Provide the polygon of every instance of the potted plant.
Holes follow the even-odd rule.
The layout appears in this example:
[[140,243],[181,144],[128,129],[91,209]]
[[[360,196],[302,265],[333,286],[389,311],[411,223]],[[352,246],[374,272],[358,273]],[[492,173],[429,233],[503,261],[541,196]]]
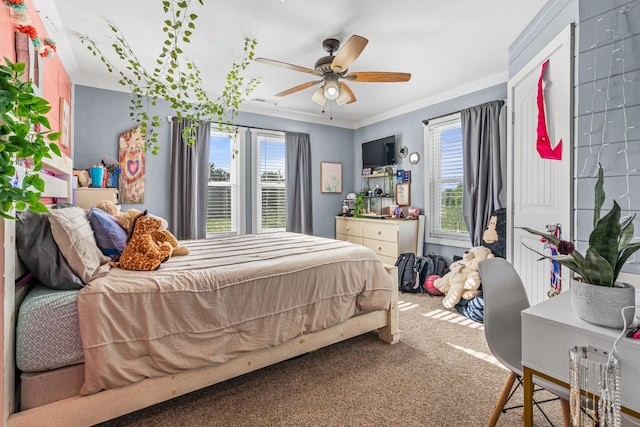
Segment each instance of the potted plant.
[[[635,305],[635,288],[629,284],[617,282],[618,275],[625,263],[640,247],[640,242],[632,243],[634,232],[634,215],[621,221],[621,209],[615,200],[611,210],[604,216],[600,217],[602,207],[605,200],[603,170],[599,164],[598,177],[595,187],[595,192],[593,229],[589,238],[589,247],[584,255],[574,248],[571,242],[558,239],[551,235],[524,227],[526,231],[540,236],[557,246],[558,255],[550,256],[534,251],[546,259],[551,259],[570,269],[577,275],[572,286],[572,301],[579,317],[587,321],[605,326],[620,328],[624,326],[623,319],[620,314],[622,307]],[[635,311],[629,309],[625,313],[626,324],[630,325]],[[604,313],[609,307],[613,311],[609,314]]]
[[[25,63],[13,63],[5,57],[5,65],[0,65],[0,216],[9,219],[15,219],[10,214],[14,208],[22,211],[28,206],[30,210],[37,212],[46,212],[47,208],[40,200],[45,181],[39,176],[43,157],[51,158],[50,151],[60,156],[60,149],[55,143],[46,141],[45,137],[52,142],[60,138],[60,132],[50,132],[50,124],[45,115],[51,108],[47,100],[34,95],[32,82],[24,82],[20,79],[25,71]],[[20,184],[15,166],[18,159],[27,159],[34,165],[25,175]]]

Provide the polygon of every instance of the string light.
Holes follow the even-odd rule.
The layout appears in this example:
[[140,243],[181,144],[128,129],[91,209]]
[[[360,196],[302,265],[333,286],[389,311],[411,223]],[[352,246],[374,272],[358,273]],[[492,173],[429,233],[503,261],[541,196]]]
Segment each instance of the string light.
[[[592,92],[590,109],[585,112],[590,114],[590,120],[589,129],[582,134],[588,138],[588,148],[589,152],[586,156],[579,177],[594,177],[604,151],[608,147],[619,142],[611,141],[607,134],[611,125],[617,122],[609,117],[610,103],[615,99],[613,80],[614,66],[617,62],[621,65],[620,70],[621,87],[620,92],[621,102],[614,107],[621,111],[624,130],[623,135],[622,148],[616,151],[615,156],[623,156],[625,188],[624,193],[615,197],[621,200],[620,204],[628,219],[632,214],[631,185],[631,174],[638,172],[638,168],[631,168],[629,160],[629,132],[637,127],[629,122],[629,118],[627,114],[627,85],[633,81],[626,75],[625,60],[625,47],[628,13],[632,9],[628,6],[624,6],[612,14],[612,21],[609,27],[603,31],[610,36],[601,42],[600,37],[600,26],[604,23],[604,19],[601,15],[596,18],[595,41],[591,48],[594,52],[593,57],[593,64],[586,69],[592,71]],[[598,84],[597,49],[607,44],[611,45],[607,75],[604,81],[604,88]],[[594,131],[596,112],[596,99],[601,92],[605,92],[604,106],[602,114],[602,127],[599,142],[596,138],[597,131]],[[598,0],[596,9],[600,15],[600,0]],[[628,262],[635,263],[637,253]]]

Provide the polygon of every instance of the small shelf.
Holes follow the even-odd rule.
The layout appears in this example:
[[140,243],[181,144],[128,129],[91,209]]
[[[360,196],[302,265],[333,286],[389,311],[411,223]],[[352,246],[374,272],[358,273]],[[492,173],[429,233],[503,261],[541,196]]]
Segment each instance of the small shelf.
[[387,177],[391,174],[383,173],[378,173],[380,174],[375,174],[361,175],[361,178],[365,179],[372,178],[380,178]]

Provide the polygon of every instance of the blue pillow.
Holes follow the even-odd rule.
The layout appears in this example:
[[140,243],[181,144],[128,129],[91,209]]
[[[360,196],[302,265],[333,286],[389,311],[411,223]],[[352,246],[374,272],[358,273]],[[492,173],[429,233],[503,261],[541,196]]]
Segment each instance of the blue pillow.
[[113,260],[117,260],[127,244],[128,234],[114,217],[108,213],[98,208],[92,207],[88,213],[88,219],[93,229],[97,244],[103,254],[110,256]]

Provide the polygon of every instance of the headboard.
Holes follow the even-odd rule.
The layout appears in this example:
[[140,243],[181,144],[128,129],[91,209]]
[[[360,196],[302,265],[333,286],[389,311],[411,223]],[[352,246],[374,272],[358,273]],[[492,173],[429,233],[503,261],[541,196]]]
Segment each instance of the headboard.
[[[2,404],[0,408],[0,426],[6,425],[8,416],[15,411],[15,358],[14,354],[15,338],[15,324],[17,308],[16,299],[16,281],[26,273],[17,257],[17,252],[15,244],[15,221],[3,219],[0,228],[0,236],[2,240],[4,249],[0,258],[0,270],[2,274],[1,288],[2,303],[0,307],[2,322],[2,345],[3,349],[2,364],[0,364],[0,376],[4,379],[0,393],[2,397]],[[42,162],[43,166],[40,173],[45,183],[44,197],[52,197],[59,201],[71,202],[72,196],[72,187],[73,167],[71,159],[67,156],[59,157],[52,153],[53,159],[44,158]],[[26,166],[16,165],[16,170],[20,184],[26,173]]]

